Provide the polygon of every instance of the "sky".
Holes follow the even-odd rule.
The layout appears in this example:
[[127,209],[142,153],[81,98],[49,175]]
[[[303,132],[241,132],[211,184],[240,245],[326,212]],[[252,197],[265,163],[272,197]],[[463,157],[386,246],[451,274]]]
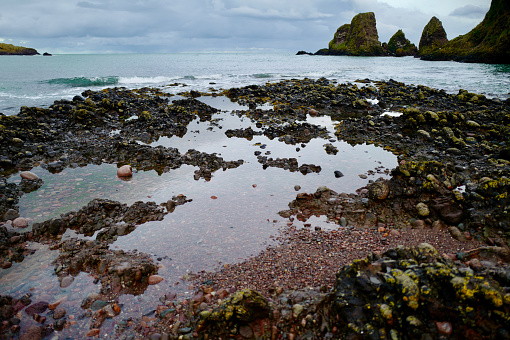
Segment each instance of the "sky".
[[278,51],[296,52],[300,50],[314,52],[327,46],[339,26],[351,22],[354,15],[364,12],[375,12],[380,42],[387,42],[398,29],[402,29],[408,39],[418,46],[422,30],[432,16],[438,17],[442,22],[449,39],[465,34],[482,21],[490,6],[491,0],[169,0],[0,0],[0,42],[35,48],[41,53],[140,53]]

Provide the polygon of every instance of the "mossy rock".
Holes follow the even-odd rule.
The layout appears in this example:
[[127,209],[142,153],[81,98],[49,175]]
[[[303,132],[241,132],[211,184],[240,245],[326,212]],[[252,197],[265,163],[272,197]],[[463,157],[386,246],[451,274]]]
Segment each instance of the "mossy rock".
[[335,34],[333,39],[329,44],[329,54],[336,55],[370,56],[377,56],[385,54],[378,38],[375,15],[373,12],[359,13],[353,18],[350,24],[345,24],[340,27]]
[[224,301],[210,313],[205,313],[201,315],[204,319],[200,323],[200,329],[216,330],[223,331],[238,327],[249,323],[259,319],[264,319],[269,317],[270,308],[266,299],[256,291],[249,289],[245,289],[236,292],[229,298]]
[[399,57],[402,56],[413,56],[417,54],[417,50],[416,46],[409,41],[405,36],[404,32],[402,30],[398,30],[390,39],[387,45],[387,49],[393,54]]

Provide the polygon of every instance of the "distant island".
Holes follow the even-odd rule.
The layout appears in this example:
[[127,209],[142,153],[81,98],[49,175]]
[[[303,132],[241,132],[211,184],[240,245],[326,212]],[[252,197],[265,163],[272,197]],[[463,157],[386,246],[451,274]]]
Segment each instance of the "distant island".
[[11,45],[13,44],[0,43],[0,55],[39,55],[38,51],[36,49],[19,46]]
[[498,63],[510,64],[510,3],[506,0],[492,0],[491,6],[483,21],[468,33],[449,41],[441,22],[438,18],[432,17],[423,30],[418,48],[408,40],[402,30],[398,30],[391,38],[388,43],[381,43],[378,39],[375,14],[371,12],[356,14],[350,24],[344,24],[338,28],[328,46],[314,53],[300,51],[296,54],[325,55],[376,56],[414,56],[426,60],[453,60],[463,62]]

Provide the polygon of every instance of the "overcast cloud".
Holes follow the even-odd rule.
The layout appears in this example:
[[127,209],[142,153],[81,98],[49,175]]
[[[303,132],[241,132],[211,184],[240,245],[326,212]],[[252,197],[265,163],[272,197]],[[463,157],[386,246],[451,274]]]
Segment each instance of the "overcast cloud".
[[40,53],[47,51],[51,53],[122,53],[129,52],[142,53],[229,51],[259,50],[295,52],[299,50],[315,51],[327,46],[337,28],[345,23],[349,23],[355,14],[370,11],[375,12],[380,42],[386,42],[398,29],[402,29],[408,38],[417,45],[423,28],[433,15],[442,21],[449,39],[468,32],[480,22],[490,7],[490,0],[321,0],[143,0],[97,0],[83,1],[61,0],[0,0],[0,42],[4,42],[36,48]]

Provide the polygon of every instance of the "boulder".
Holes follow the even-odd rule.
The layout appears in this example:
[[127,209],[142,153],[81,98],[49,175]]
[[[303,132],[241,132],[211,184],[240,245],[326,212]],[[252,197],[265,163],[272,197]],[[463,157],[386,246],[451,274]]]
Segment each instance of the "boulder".
[[124,165],[119,168],[118,168],[117,172],[117,176],[120,177],[131,177],[133,173],[130,165]]
[[36,174],[29,171],[24,171],[20,173],[21,178],[23,179],[32,180],[36,180],[40,178],[36,175]]
[[13,227],[18,228],[26,228],[28,225],[29,224],[27,219],[22,217],[17,217],[19,218],[15,218],[12,223]]

